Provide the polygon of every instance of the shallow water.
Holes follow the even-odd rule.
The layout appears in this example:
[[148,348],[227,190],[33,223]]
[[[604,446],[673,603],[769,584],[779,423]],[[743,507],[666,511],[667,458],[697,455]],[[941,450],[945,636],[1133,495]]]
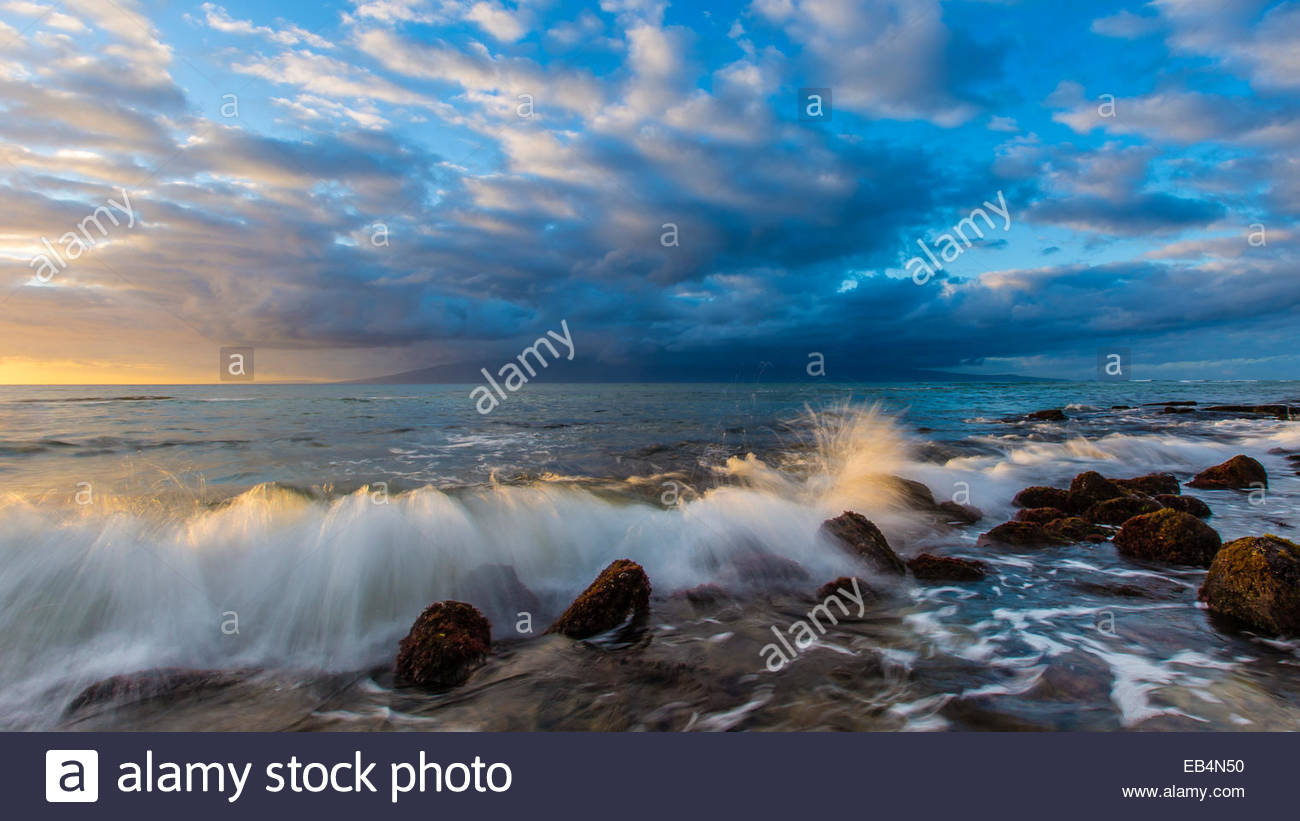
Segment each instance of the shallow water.
[[[1300,642],[1259,637],[1211,620],[1195,599],[1203,571],[1144,565],[1119,557],[1110,543],[1024,551],[976,546],[977,535],[1012,514],[1011,496],[1029,484],[1063,484],[1083,469],[1121,476],[1168,470],[1183,478],[1242,451],[1266,463],[1272,482],[1267,496],[1194,491],[1216,511],[1211,523],[1226,539],[1268,531],[1295,539],[1300,481],[1280,450],[1300,450],[1296,423],[1210,414],[1163,414],[1161,406],[1110,411],[1111,406],[1190,399],[1206,404],[1287,401],[1300,394],[1297,383],[810,385],[529,385],[487,418],[474,412],[466,386],[290,386],[0,388],[0,474],[8,494],[0,515],[0,725],[8,728],[271,729],[1300,729]],[[881,596],[861,617],[845,619],[779,673],[765,671],[760,649],[816,603],[810,596],[824,581],[863,569],[816,533],[823,518],[855,509],[875,520],[904,557],[924,551],[979,558],[994,571],[983,582],[928,586],[871,579]],[[449,596],[469,599],[494,619],[494,655],[462,688],[441,695],[396,688],[386,668],[402,635],[426,604]],[[656,588],[650,623],[592,643],[537,635],[606,563],[625,556],[642,563]],[[107,676],[163,667],[240,671],[229,679],[175,696],[63,713],[77,691]],[[940,529],[901,506],[880,475],[903,475],[983,509],[987,518],[972,528]],[[510,564],[535,596],[532,634],[516,630],[517,603],[474,582],[483,564]],[[757,549],[795,560],[808,572],[806,582],[738,576],[738,559]],[[720,583],[734,598],[696,605],[675,593],[703,583]],[[999,421],[1031,410],[1069,406],[1064,424]]]

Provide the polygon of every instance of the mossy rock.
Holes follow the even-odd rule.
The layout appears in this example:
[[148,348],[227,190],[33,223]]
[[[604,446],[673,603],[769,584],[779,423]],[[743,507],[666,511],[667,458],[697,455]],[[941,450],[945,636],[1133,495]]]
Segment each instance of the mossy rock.
[[1195,516],[1166,508],[1155,512],[1138,516],[1126,521],[1113,539],[1120,554],[1135,558],[1202,567],[1208,567],[1222,544],[1218,533]]
[[1260,487],[1268,488],[1267,472],[1261,463],[1247,455],[1238,455],[1225,462],[1203,471],[1186,484],[1191,487],[1203,489],[1233,489],[1248,490]]
[[976,560],[937,556],[925,553],[908,560],[907,565],[917,580],[936,581],[979,581],[987,575],[987,568],[983,563]]
[[547,632],[557,632],[572,638],[587,638],[619,627],[631,617],[640,618],[648,615],[651,587],[648,577],[640,565],[628,559],[618,559],[607,566],[584,592],[579,595]]
[[1076,476],[1072,482],[1069,490],[1065,509],[1073,513],[1082,514],[1098,503],[1128,495],[1126,491],[1095,471],[1087,471]]
[[1095,504],[1087,510],[1083,517],[1088,521],[1100,524],[1121,525],[1130,518],[1160,510],[1163,506],[1155,500],[1144,496],[1130,495],[1111,499]]
[[1044,524],[1051,521],[1068,517],[1068,513],[1057,507],[1038,507],[1036,508],[1024,508],[1016,512],[1014,520],[1020,522],[1026,522],[1040,524]]
[[880,572],[900,575],[904,575],[906,571],[903,561],[892,548],[883,534],[875,524],[861,514],[851,511],[847,511],[839,516],[824,522],[821,529],[823,533]]
[[1260,537],[1244,537],[1225,544],[1215,557],[1198,595],[1212,612],[1235,619],[1270,635],[1286,634],[1293,635],[1300,634],[1300,546],[1284,538],[1269,534]]
[[463,683],[475,667],[483,661],[490,649],[490,622],[477,609],[467,603],[449,600],[432,604],[421,613],[400,645],[395,665],[395,672],[402,683],[437,689],[449,688]]
[[1068,504],[1068,491],[1058,488],[1042,486],[1030,486],[1021,491],[1013,498],[1013,504],[1018,507],[1027,508],[1039,508],[1050,507],[1064,510]]
[[1071,541],[1057,533],[1050,531],[1041,524],[1026,522],[1010,521],[999,525],[979,537],[979,544],[995,544],[1019,547],[1042,547],[1066,544]]
[[1044,530],[1064,542],[1101,542],[1110,537],[1110,531],[1080,517],[1067,517],[1046,522],[1043,526]]
[[1202,519],[1210,518],[1213,514],[1211,509],[1204,501],[1192,496],[1160,494],[1153,498],[1164,507],[1190,514]]
[[1112,483],[1129,492],[1153,497],[1162,494],[1177,495],[1181,493],[1181,487],[1177,477],[1169,473],[1153,473],[1127,479],[1111,479]]

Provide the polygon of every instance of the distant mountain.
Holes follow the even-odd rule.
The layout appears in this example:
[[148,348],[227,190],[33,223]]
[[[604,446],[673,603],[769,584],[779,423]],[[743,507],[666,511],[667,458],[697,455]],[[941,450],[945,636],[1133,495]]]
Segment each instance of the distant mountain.
[[[809,382],[821,379],[832,382],[1055,382],[1064,380],[1011,374],[969,374],[919,369],[882,370],[837,378],[806,376],[802,362],[797,369],[778,369],[764,366],[768,363],[726,369],[718,368],[667,377],[661,373],[639,372],[633,367],[561,361],[551,364],[547,370],[539,372],[536,378],[557,383],[633,383],[638,382],[671,383],[676,382],[687,383],[748,381],[781,383],[792,382]],[[479,368],[461,363],[429,367],[363,379],[345,380],[340,384],[481,384],[486,380]]]

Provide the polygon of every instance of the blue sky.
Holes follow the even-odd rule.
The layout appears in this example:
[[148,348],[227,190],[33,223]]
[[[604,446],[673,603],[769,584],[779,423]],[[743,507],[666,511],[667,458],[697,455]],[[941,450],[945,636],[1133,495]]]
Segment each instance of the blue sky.
[[[211,381],[219,346],[254,345],[261,378],[343,380],[431,367],[450,380],[474,376],[566,320],[579,347],[572,378],[726,379],[752,374],[801,380],[811,351],[824,354],[828,378],[891,377],[919,369],[1091,378],[1099,349],[1130,348],[1138,378],[1295,378],[1299,282],[1295,220],[1300,204],[1300,3],[1166,0],[1146,4],[800,0],[713,3],[420,0],[182,3],[175,0],[0,0],[0,177],[9,206],[0,217],[0,381]],[[923,285],[908,276],[910,259],[1000,192],[1010,213]],[[39,256],[121,191],[139,219],[113,228],[82,255],[42,271]],[[830,120],[800,121],[801,88],[832,89]],[[663,245],[664,225],[676,225],[677,245]]]

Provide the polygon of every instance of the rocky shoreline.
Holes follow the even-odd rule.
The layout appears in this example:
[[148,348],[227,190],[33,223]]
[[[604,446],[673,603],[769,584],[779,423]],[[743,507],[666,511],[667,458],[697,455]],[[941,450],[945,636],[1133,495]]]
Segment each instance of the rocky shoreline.
[[[979,534],[978,545],[1011,554],[1069,545],[1113,543],[1118,554],[1147,568],[1206,569],[1197,597],[1225,629],[1247,629],[1268,636],[1300,636],[1300,546],[1269,532],[1225,542],[1206,521],[1214,515],[1206,502],[1182,494],[1182,482],[1171,473],[1111,479],[1089,470],[1076,476],[1068,487],[1029,486],[1015,496],[1016,516]],[[474,603],[447,600],[433,603],[420,614],[401,643],[390,673],[397,687],[436,693],[464,688],[495,652],[489,619]],[[870,518],[847,510],[822,524],[821,535],[841,548],[862,569],[861,575],[839,578],[822,585],[816,595],[854,583],[877,606],[889,610],[899,584],[976,585],[990,573],[985,561],[927,551],[904,559]],[[652,585],[644,569],[629,557],[612,562],[542,634],[587,643],[603,654],[652,640],[645,627],[652,611]],[[170,701],[226,688],[259,672],[165,669],[113,677],[89,686],[68,703],[64,716],[72,720],[92,709],[145,701]],[[799,563],[774,554],[756,552],[736,558],[735,577],[747,586],[809,595],[817,583]],[[903,506],[941,528],[974,528],[984,517],[976,508],[936,500],[927,485],[893,476]],[[1195,474],[1185,485],[1212,493],[1252,493],[1268,487],[1268,476],[1260,462],[1243,454]],[[508,566],[492,566],[478,587],[494,614],[535,606],[537,599]],[[712,607],[752,595],[709,583],[669,594],[696,607]],[[1128,596],[1123,585],[1103,588],[1108,595]],[[1140,598],[1152,595],[1145,588],[1134,588],[1131,594]],[[536,639],[507,639],[506,648]],[[1089,592],[1088,582],[1081,580],[1075,589]]]

